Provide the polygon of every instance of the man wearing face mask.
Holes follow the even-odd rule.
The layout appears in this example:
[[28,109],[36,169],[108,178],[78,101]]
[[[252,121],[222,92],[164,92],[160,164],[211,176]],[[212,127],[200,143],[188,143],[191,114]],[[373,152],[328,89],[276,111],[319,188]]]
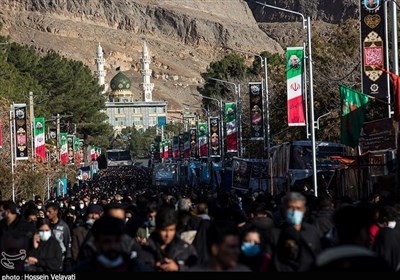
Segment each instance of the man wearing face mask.
[[79,251],[84,243],[86,239],[87,235],[89,231],[92,227],[95,221],[99,219],[103,213],[103,209],[102,206],[93,204],[88,207],[86,220],[84,224],[73,229],[72,234],[72,243],[71,247],[72,259],[77,262]]
[[[272,259],[271,270],[278,271],[306,271],[310,269],[315,259],[316,255],[320,253],[321,249],[321,245],[318,231],[316,227],[304,221],[304,216],[306,212],[306,199],[301,193],[295,192],[288,192],[282,201],[282,214],[286,221],[278,228],[272,230],[271,237],[271,242],[273,254]],[[275,260],[279,257],[278,264],[280,259],[288,259],[280,256],[284,252],[293,257],[292,264],[295,264],[280,270],[279,266]]]
[[125,224],[123,220],[114,217],[104,216],[95,222],[91,232],[92,232],[96,249],[95,253],[88,259],[80,261],[72,271],[73,273],[80,272],[142,272],[151,271],[151,268],[145,265],[136,258],[132,258],[123,252],[122,237],[124,233],[124,228]]

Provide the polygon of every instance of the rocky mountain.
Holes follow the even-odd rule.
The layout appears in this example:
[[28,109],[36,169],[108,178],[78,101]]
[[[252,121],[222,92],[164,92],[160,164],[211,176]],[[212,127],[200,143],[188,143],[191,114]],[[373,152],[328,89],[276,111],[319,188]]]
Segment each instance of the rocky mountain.
[[[106,82],[110,82],[118,66],[131,77],[133,83],[132,92],[140,92],[139,84],[141,80],[140,71],[141,67],[140,60],[143,40],[146,40],[152,59],[153,81],[155,85],[154,100],[164,99],[168,101],[170,109],[179,109],[182,103],[195,103],[191,93],[196,92],[196,87],[203,82],[199,73],[205,71],[210,62],[221,58],[227,47],[258,53],[265,50],[274,53],[282,53],[286,34],[285,30],[291,30],[287,26],[283,29],[278,25],[258,24],[257,22],[277,21],[281,13],[264,9],[259,5],[241,0],[45,0],[1,0],[0,5],[0,14],[2,26],[1,34],[9,36],[12,41],[33,46],[43,53],[53,49],[68,58],[82,61],[92,69],[96,70],[95,61],[96,46],[100,42],[105,53],[107,75]],[[358,0],[279,0],[280,5],[285,2],[287,8],[310,13],[314,19],[336,22],[346,16],[350,17],[355,16]],[[283,15],[283,20],[291,21],[291,16]],[[276,0],[266,2],[275,5]],[[288,37],[296,36],[296,31]]]
[[265,3],[271,5],[298,12],[302,14],[306,17],[309,16],[314,21],[321,21],[331,23],[338,23],[342,20],[350,18],[358,18],[360,0],[278,0],[248,0],[249,6],[253,13],[255,18],[259,22],[286,22],[299,20],[299,15],[292,14],[284,11],[276,10],[257,4],[254,2]]

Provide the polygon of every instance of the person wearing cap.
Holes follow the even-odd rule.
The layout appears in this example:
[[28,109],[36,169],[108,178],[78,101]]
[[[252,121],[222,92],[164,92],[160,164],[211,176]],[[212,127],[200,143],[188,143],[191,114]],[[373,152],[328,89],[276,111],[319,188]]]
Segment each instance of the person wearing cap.
[[90,204],[86,213],[86,221],[83,225],[79,226],[72,230],[72,246],[71,250],[72,254],[72,260],[77,261],[79,253],[80,250],[82,246],[87,238],[86,238],[89,231],[92,227],[95,221],[99,219],[103,213],[103,209],[102,206],[95,204]]

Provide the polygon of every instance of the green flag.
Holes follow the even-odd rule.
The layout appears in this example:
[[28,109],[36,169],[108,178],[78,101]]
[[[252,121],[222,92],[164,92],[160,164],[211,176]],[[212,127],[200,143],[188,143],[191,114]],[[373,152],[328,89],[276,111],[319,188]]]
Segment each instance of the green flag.
[[339,86],[340,91],[341,105],[341,143],[354,148],[358,145],[360,135],[364,120],[365,113],[365,109],[368,102],[368,96],[364,94],[342,85]]

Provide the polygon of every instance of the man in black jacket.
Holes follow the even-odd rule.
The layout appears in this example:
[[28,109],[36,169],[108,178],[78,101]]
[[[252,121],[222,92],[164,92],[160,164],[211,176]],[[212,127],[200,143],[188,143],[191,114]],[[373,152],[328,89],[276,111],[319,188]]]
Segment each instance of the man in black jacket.
[[[14,232],[18,232],[26,236],[28,239],[32,237],[35,231],[34,225],[26,221],[22,216],[17,213],[17,207],[14,202],[10,200],[11,201],[4,201],[0,203],[0,216],[3,218],[0,222],[0,242],[4,235],[8,232],[12,231]],[[0,253],[2,250],[0,247]]]
[[123,248],[122,237],[124,234],[124,221],[118,218],[108,216],[104,216],[95,222],[91,231],[92,232],[96,249],[93,255],[88,259],[78,262],[77,266],[71,271],[75,273],[78,272],[142,272],[151,271],[150,267],[145,265],[136,258],[132,258],[127,254],[124,253]]
[[165,207],[160,209],[157,213],[155,221],[156,223],[156,227],[154,231],[149,237],[147,245],[143,245],[143,252],[144,262],[150,265],[159,271],[183,271],[197,262],[197,254],[195,249],[192,245],[185,242],[176,235],[177,216],[173,208]]

